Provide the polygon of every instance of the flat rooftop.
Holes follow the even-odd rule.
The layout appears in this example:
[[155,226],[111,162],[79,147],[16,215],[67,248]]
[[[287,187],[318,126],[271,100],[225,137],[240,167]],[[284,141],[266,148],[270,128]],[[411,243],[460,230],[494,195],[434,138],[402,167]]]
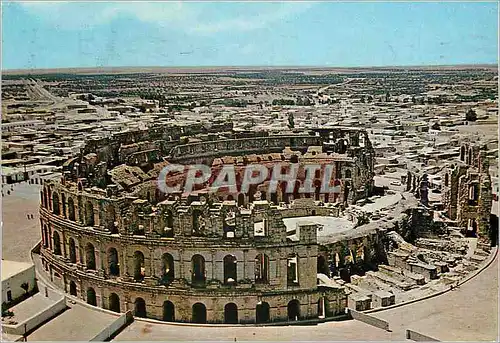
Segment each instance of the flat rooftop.
[[6,280],[19,273],[35,266],[31,263],[13,261],[7,260],[3,260],[2,258],[1,265],[1,273],[2,281]]

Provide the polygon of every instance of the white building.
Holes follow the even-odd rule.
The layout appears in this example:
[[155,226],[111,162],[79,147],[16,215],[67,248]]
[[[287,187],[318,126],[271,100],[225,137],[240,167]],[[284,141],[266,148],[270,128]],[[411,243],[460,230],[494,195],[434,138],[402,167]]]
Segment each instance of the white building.
[[[21,262],[2,260],[1,263],[2,289],[2,303],[9,303],[17,299],[26,293],[32,291],[36,284],[35,281],[35,268],[34,264]],[[26,283],[27,285],[26,289],[21,286]]]

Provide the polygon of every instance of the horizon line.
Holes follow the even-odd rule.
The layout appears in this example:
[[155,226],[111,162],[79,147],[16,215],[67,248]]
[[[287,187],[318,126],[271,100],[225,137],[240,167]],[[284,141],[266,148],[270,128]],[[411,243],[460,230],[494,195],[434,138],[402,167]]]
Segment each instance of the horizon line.
[[343,69],[347,70],[352,69],[387,69],[394,68],[398,69],[419,68],[439,68],[464,67],[481,68],[479,67],[498,68],[498,62],[496,63],[468,63],[446,64],[431,64],[409,65],[385,65],[363,66],[349,66],[307,65],[229,65],[223,66],[213,65],[174,66],[107,66],[85,67],[61,67],[39,68],[17,68],[1,69],[2,74],[6,73],[13,75],[17,73],[24,74],[35,73],[39,72],[44,73],[59,73],[58,70],[63,71],[81,71],[100,70],[127,69],[131,70],[136,69],[225,69],[250,69],[254,68],[271,69]]

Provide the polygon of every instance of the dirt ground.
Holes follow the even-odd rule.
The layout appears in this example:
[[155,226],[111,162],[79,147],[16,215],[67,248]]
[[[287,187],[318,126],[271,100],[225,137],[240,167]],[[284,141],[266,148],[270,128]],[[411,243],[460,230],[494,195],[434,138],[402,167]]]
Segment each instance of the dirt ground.
[[[29,255],[30,250],[41,238],[41,234],[38,207],[39,207],[39,185],[32,185],[25,182],[18,184],[10,185],[2,184],[2,191],[4,195],[2,199],[2,259],[25,262],[31,262]],[[26,214],[32,214],[34,219],[28,219]],[[10,195],[7,195],[7,191],[10,191]]]

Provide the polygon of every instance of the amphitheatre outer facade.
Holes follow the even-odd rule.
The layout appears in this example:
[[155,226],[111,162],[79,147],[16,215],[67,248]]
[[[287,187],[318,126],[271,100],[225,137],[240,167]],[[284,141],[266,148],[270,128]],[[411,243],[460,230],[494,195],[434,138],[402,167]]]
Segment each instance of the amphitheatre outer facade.
[[[226,123],[207,128],[200,125],[184,126],[164,126],[141,131],[116,134],[109,138],[89,140],[79,156],[66,162],[60,179],[46,180],[41,193],[41,260],[52,281],[67,292],[92,305],[118,312],[132,311],[137,316],[173,322],[214,323],[265,323],[330,317],[344,312],[347,302],[345,288],[339,285],[318,285],[318,272],[342,274],[345,258],[354,256],[351,250],[331,252],[333,256],[320,254],[317,236],[318,225],[302,220],[292,232],[284,226],[283,218],[315,215],[336,217],[340,210],[371,194],[373,186],[373,150],[365,130],[342,128],[320,129],[288,136],[237,134]],[[333,165],[334,194],[319,192],[324,168],[315,172],[313,192],[305,194],[296,191],[308,176],[299,173],[294,191],[289,195],[281,184],[275,193],[269,193],[267,181],[245,193],[234,194],[223,191],[211,193],[203,185],[189,193],[165,194],[158,190],[157,180],[161,169],[170,163],[185,164],[203,163],[216,169],[223,164],[235,165],[239,184],[243,166],[253,162],[270,166],[281,162],[286,173],[287,165],[296,163],[302,166],[309,164]],[[370,259],[369,253],[355,254],[360,264]],[[170,177],[180,180],[186,175],[181,173]]]

